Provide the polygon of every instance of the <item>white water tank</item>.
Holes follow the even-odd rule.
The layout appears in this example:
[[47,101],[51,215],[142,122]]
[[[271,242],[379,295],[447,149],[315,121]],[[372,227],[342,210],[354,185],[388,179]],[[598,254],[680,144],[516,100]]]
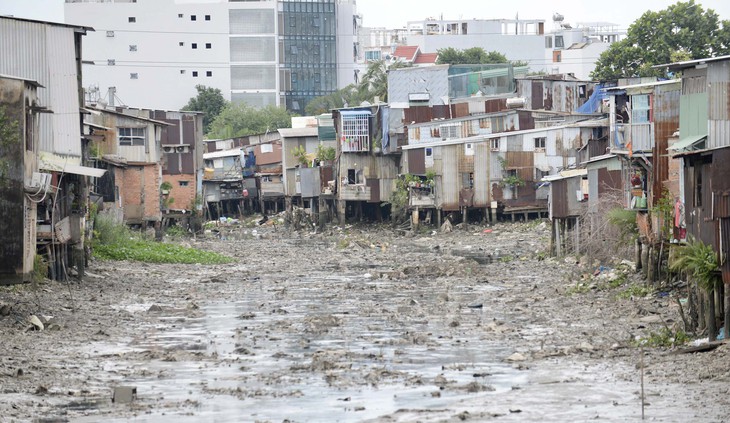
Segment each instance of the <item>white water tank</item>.
[[506,104],[508,108],[513,109],[520,108],[524,108],[526,103],[526,99],[523,97],[515,97],[513,98],[509,98],[506,100]]

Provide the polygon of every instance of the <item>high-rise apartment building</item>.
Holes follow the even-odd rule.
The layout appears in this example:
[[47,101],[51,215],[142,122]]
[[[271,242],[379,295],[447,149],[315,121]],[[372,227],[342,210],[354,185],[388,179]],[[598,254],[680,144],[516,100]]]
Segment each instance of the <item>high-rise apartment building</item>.
[[90,34],[84,46],[84,87],[95,87],[101,94],[113,87],[119,101],[132,106],[172,110],[182,108],[196,93],[195,86],[199,84],[220,89],[227,99],[260,107],[278,104],[301,114],[311,98],[331,93],[354,82],[354,71],[356,37],[355,0],[74,0],[66,0],[65,9],[66,21],[93,27],[96,31]]

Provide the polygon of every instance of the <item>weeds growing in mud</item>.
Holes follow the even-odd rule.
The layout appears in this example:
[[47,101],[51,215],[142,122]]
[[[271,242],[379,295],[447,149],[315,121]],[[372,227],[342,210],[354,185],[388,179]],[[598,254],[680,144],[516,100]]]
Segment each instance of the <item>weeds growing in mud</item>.
[[680,330],[673,332],[668,328],[665,327],[657,332],[651,332],[645,337],[640,338],[634,342],[634,347],[671,347],[686,344],[690,339],[688,335],[684,331]]
[[95,222],[93,249],[95,257],[102,259],[117,260],[127,260],[154,263],[199,264],[221,264],[233,262],[231,258],[220,254],[182,246],[177,244],[156,242],[145,238],[140,234],[132,231],[124,225],[116,223],[108,217],[98,216]]
[[644,297],[650,294],[652,291],[651,289],[641,285],[631,285],[625,290],[619,293],[617,296],[618,299],[629,299],[633,297]]

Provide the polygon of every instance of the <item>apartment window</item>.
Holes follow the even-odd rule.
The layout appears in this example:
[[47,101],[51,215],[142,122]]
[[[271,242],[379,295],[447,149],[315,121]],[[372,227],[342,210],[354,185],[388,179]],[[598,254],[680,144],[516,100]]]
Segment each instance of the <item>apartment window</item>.
[[206,21],[210,21],[211,19],[211,15],[205,15],[205,19]]
[[197,49],[197,43],[192,43],[191,46],[192,49]]
[[546,37],[545,38],[545,48],[551,49],[553,46],[552,40],[552,36],[548,36]]
[[499,151],[500,149],[500,138],[492,138],[494,139],[490,139],[490,149],[493,151]]
[[106,31],[106,37],[115,37],[115,32],[113,31]]
[[136,17],[128,17],[128,22],[131,23],[135,23],[136,21]]
[[193,71],[192,74],[193,77],[198,77],[198,71]]
[[212,77],[212,71],[206,71],[206,77]]
[[145,134],[145,128],[118,128],[118,138],[120,146],[144,146],[146,137]]
[[179,186],[181,187],[185,187],[189,186],[189,181],[177,181],[179,182]]
[[129,45],[129,51],[132,52],[136,52],[137,50],[137,45]]
[[197,20],[197,16],[195,15],[191,15],[190,17],[191,21],[195,21]]
[[553,53],[553,62],[558,63],[562,61],[561,51],[559,50],[554,50]]
[[212,47],[212,43],[206,43],[205,46],[206,49],[211,49]]
[[537,137],[535,138],[534,139],[534,144],[535,150],[544,150],[546,147],[546,137]]
[[138,79],[138,73],[130,73],[130,79]]
[[564,41],[563,36],[557,36],[556,34],[555,39],[555,48],[563,48],[564,46]]
[[182,18],[185,16],[182,14],[178,14],[178,18]]
[[179,46],[184,46],[184,42],[180,41],[182,42],[179,42]]
[[183,69],[181,69],[180,72],[180,74],[184,74],[187,72]]
[[114,66],[115,64],[115,59],[108,59],[107,61],[107,65],[110,66]]

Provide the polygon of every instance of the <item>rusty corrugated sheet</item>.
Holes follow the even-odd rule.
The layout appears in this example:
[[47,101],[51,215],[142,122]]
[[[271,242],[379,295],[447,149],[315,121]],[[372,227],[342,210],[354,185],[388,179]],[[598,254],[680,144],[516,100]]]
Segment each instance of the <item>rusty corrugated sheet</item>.
[[707,73],[708,111],[708,131],[707,148],[718,148],[726,146],[730,146],[730,98],[728,94],[730,91],[730,63],[727,61],[716,61],[708,64]]
[[610,171],[605,168],[598,168],[598,192],[599,198],[603,194],[609,192],[616,192],[623,189],[623,185],[621,177],[621,170],[616,170]]
[[[194,160],[195,148],[194,150],[195,130],[195,122],[191,120],[178,121],[178,126],[181,122],[182,126],[183,143],[190,146],[189,152],[180,154],[181,158],[181,172],[184,174],[195,174],[196,170]],[[183,141],[188,140],[188,143]]]
[[654,88],[654,95],[652,99],[652,112],[654,124],[653,169],[653,204],[657,204],[662,196],[664,183],[669,177],[669,159],[667,150],[668,144],[668,139],[679,129],[679,103],[681,92],[681,84],[670,84],[668,85],[659,85]]
[[408,173],[412,174],[416,174],[420,175],[425,174],[425,149],[418,148],[420,149],[415,149],[407,150],[408,168]]
[[441,203],[441,208],[446,211],[450,211],[459,210],[459,191],[461,187],[462,180],[458,170],[459,149],[463,149],[463,145],[447,145],[440,148],[442,167],[442,182],[439,188],[439,195]]
[[454,118],[469,116],[470,115],[469,111],[469,107],[467,103],[459,103],[451,105],[452,109],[452,113]]
[[713,151],[712,186],[713,191],[720,192],[730,191],[730,174],[729,170],[730,158],[730,148],[724,148]]
[[551,214],[552,218],[565,218],[569,215],[568,211],[567,186],[567,179],[563,179],[551,182],[551,194],[552,198],[550,202]]
[[427,106],[417,106],[415,107],[410,107],[404,110],[404,120],[406,124],[430,122],[432,119],[432,109]]
[[726,285],[725,289],[728,289],[727,284],[730,284],[730,218],[720,218],[718,225],[720,245],[716,247],[719,253],[720,265],[723,281]]
[[531,88],[531,109],[536,110],[543,109],[544,106],[543,101],[543,83],[540,81],[532,81]]
[[[687,230],[688,235],[691,235],[709,245],[714,245],[716,238],[716,223],[712,218],[712,193],[710,189],[711,173],[711,165],[709,161],[710,157],[697,156],[685,156],[685,211]],[[702,178],[702,193],[701,204],[697,204],[695,196],[696,188],[698,185],[698,177]]]
[[533,113],[531,111],[523,110],[517,110],[519,126],[518,130],[534,129],[535,125]]
[[714,218],[730,218],[730,192],[727,191],[723,192],[714,191],[714,195],[713,208],[714,206],[713,214]]
[[474,193],[473,189],[469,188],[462,188],[459,192],[459,203],[461,207],[472,207],[474,197]]
[[593,140],[589,140],[588,145],[588,152],[589,158],[591,158],[603,155],[607,153],[608,143],[608,138],[603,138],[601,139]]
[[451,118],[450,113],[450,107],[447,105],[434,105],[432,108],[432,118],[435,119],[447,119]]
[[485,113],[492,113],[502,111],[507,109],[507,99],[491,99],[485,101]]
[[511,170],[516,170],[518,174],[523,181],[534,181],[534,153],[530,151],[507,151],[505,156],[506,162],[506,169]]

